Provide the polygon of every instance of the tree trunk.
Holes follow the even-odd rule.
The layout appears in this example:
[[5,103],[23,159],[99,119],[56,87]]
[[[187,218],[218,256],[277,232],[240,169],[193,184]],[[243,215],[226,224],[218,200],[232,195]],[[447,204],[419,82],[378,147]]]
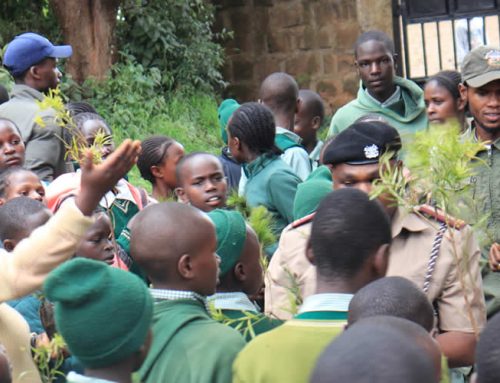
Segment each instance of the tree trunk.
[[114,44],[114,31],[116,24],[117,11],[121,0],[49,0],[53,8],[64,36],[64,43],[72,45],[73,53],[67,64],[66,70],[70,73],[75,81],[81,83],[90,76],[99,79],[103,79],[112,64],[115,53]]

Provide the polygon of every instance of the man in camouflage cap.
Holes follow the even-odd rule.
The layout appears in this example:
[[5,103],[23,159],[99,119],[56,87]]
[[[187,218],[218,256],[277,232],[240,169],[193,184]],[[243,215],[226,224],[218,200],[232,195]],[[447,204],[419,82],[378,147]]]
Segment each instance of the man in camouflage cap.
[[488,318],[500,310],[500,176],[500,47],[480,46],[467,54],[462,63],[462,78],[463,82],[460,86],[461,96],[467,100],[470,112],[473,118],[468,133],[477,139],[485,142],[484,150],[478,153],[478,157],[485,162],[477,167],[475,176],[471,178],[473,197],[481,214],[488,214],[487,227],[486,231],[488,242],[482,252],[485,260],[489,258],[489,263],[485,263],[482,271]]

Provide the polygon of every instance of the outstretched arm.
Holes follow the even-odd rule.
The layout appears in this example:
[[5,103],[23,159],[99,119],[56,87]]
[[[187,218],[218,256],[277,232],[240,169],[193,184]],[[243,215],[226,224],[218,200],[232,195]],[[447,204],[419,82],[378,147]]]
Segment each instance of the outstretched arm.
[[140,141],[126,140],[120,147],[101,164],[93,166],[89,152],[82,166],[81,189],[74,202],[68,201],[61,208],[47,223],[33,232],[31,236],[21,241],[12,253],[0,253],[0,302],[24,296],[40,288],[47,274],[54,268],[74,254],[76,247],[92,222],[89,217],[97,206],[102,196],[118,182],[135,163],[140,150]]

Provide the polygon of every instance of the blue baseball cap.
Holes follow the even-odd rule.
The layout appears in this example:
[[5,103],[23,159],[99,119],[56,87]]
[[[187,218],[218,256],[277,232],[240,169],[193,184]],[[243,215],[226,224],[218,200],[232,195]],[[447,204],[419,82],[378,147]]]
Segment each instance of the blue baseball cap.
[[7,46],[3,59],[3,65],[15,76],[20,74],[39,62],[48,57],[55,58],[65,58],[71,56],[73,48],[69,45],[55,46],[46,38],[38,34],[29,32],[16,36]]

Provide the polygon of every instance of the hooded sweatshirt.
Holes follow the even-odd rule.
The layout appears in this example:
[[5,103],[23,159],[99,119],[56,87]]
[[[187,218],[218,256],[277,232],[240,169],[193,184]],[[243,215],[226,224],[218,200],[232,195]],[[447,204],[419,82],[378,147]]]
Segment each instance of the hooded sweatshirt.
[[358,119],[363,116],[370,113],[378,114],[382,117],[392,126],[397,129],[402,137],[411,134],[426,128],[428,123],[423,96],[423,91],[417,84],[412,81],[399,77],[394,77],[394,83],[401,88],[401,96],[400,100],[388,106],[383,107],[367,94],[361,82],[356,99],[337,110],[331,121],[328,136],[337,134],[348,127]]

